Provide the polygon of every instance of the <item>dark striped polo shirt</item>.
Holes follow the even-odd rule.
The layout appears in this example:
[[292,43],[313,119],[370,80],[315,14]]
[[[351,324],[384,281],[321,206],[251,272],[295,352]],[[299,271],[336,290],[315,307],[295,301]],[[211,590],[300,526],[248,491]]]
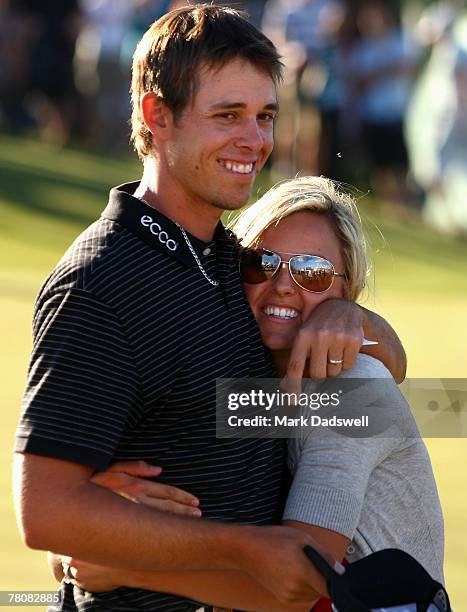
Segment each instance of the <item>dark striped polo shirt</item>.
[[[183,488],[199,497],[204,518],[258,525],[278,522],[283,462],[283,441],[263,439],[215,439],[215,380],[219,377],[261,377],[274,375],[270,356],[263,347],[257,327],[242,290],[237,267],[237,246],[231,235],[219,223],[212,241],[207,243],[188,235],[208,276],[220,282],[216,288],[202,274],[176,223],[131,195],[138,184],[128,184],[112,190],[103,216],[78,237],[41,288],[34,311],[32,356],[15,450],[77,462],[103,470],[113,461],[142,459],[165,468],[158,480]],[[122,588],[109,593],[89,594],[65,585],[63,610],[160,610],[166,612],[193,611],[198,605],[178,597],[142,590]]]

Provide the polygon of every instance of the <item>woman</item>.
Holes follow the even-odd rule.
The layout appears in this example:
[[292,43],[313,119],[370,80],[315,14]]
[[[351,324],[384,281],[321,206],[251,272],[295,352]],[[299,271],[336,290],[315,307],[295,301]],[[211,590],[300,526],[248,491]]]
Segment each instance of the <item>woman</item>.
[[[306,530],[331,557],[351,562],[376,550],[393,547],[402,549],[415,556],[436,580],[443,582],[443,522],[439,501],[427,451],[420,438],[387,432],[363,439],[342,435],[328,428],[306,428],[289,445],[288,461],[293,478],[284,513],[284,522],[290,526]],[[260,329],[265,345],[272,350],[279,376],[284,375],[292,342],[301,324],[319,303],[330,298],[357,299],[364,286],[368,271],[365,239],[353,200],[327,178],[304,177],[285,182],[274,188],[239,217],[233,228],[245,248],[240,253],[240,269],[247,297]],[[251,578],[232,572],[129,572],[74,562],[70,573],[89,590],[107,590],[123,585],[169,592],[217,605],[259,610],[302,609],[306,607],[283,606]],[[397,415],[402,419],[411,417],[390,374],[380,362],[368,356],[360,355],[353,369],[341,374],[339,378],[362,378],[380,380],[385,394],[378,396],[379,408],[389,413],[395,405],[408,413]],[[187,497],[175,509],[182,512],[194,512]],[[118,490],[105,474],[96,476],[99,483]],[[150,482],[154,497],[158,497],[156,484]],[[339,362],[342,357],[329,355],[329,361]]]

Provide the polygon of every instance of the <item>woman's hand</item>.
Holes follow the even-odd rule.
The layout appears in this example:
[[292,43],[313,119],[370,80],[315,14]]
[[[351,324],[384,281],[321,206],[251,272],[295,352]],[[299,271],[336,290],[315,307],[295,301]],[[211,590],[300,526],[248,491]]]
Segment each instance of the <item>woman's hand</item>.
[[91,592],[104,592],[113,590],[125,584],[125,578],[129,572],[110,567],[93,564],[75,559],[70,557],[62,556],[61,559],[64,577],[65,580],[82,589]]
[[[281,387],[289,392],[300,393],[301,389],[300,381],[304,377],[309,377],[318,380],[336,376],[343,370],[351,369],[355,363],[364,338],[364,325],[365,317],[363,311],[356,303],[338,298],[331,298],[320,303],[312,312],[308,319],[303,323],[294,340],[290,355],[285,379]],[[308,360],[309,366],[305,369]]]
[[143,461],[130,461],[128,462],[117,462],[111,465],[106,471],[98,472],[91,477],[91,482],[107,488],[127,498],[136,503],[141,503],[161,511],[170,512],[176,514],[194,517],[201,517],[201,511],[199,507],[199,500],[191,494],[174,486],[154,482],[148,479],[160,475],[162,468],[150,465]]
[[[199,500],[191,494],[179,488],[147,480],[161,474],[163,468],[150,465],[143,461],[130,461],[113,463],[106,471],[94,473],[90,482],[109,489],[136,503],[141,503],[161,511],[193,517],[201,517],[201,511],[199,507]],[[84,589],[95,592],[112,590],[125,584],[124,576],[128,577],[129,572],[108,567],[93,564],[50,553],[48,553],[48,560],[49,566],[56,579],[60,581],[64,577]]]

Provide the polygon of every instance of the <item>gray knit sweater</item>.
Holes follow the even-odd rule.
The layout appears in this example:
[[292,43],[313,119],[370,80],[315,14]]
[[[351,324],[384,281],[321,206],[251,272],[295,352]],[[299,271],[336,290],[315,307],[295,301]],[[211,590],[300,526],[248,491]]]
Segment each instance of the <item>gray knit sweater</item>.
[[[289,441],[289,466],[294,476],[283,518],[315,525],[343,534],[351,540],[345,558],[351,562],[383,548],[397,548],[406,551],[418,560],[433,578],[443,583],[444,532],[442,512],[428,452],[420,437],[385,431],[369,437],[349,437],[329,428],[315,427],[301,430],[300,437]],[[353,369],[342,373],[340,378],[383,379],[384,391],[378,399],[378,408],[389,413],[396,408],[398,422],[413,422],[410,410],[387,369],[378,361],[368,356],[360,354]],[[307,393],[313,392],[313,383],[306,388]],[[411,428],[400,428],[406,433]],[[373,387],[378,389],[378,380]]]

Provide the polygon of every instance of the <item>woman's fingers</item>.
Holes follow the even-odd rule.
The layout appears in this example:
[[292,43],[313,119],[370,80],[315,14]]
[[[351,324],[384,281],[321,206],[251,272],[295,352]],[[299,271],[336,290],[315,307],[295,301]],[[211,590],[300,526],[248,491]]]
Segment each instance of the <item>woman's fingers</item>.
[[[199,507],[199,501],[195,496],[188,492],[173,486],[155,482],[143,478],[131,476],[125,473],[107,471],[97,473],[91,478],[91,482],[110,489],[119,494],[133,501],[145,504],[168,512],[173,511],[178,514],[185,514],[199,516],[198,513],[193,514],[192,509]],[[181,513],[181,506],[185,506],[186,510]],[[164,502],[173,502],[173,504],[163,503]]]
[[158,475],[162,472],[162,468],[159,466],[153,466],[144,461],[140,460],[141,461],[122,461],[113,463],[105,472],[120,472],[125,473],[131,476],[148,477],[153,477]]
[[137,501],[160,511],[197,518],[201,518],[202,514],[201,510],[192,506],[183,504],[170,500],[151,497],[142,495]]
[[353,342],[346,345],[344,349],[343,358],[344,362],[342,368],[344,370],[348,370],[352,368],[355,364],[361,347],[361,342],[360,338],[356,337]]
[[125,482],[119,487],[121,492],[130,496],[133,496],[143,503],[147,500],[151,500],[168,501],[191,508],[199,506],[199,500],[193,495],[186,491],[173,486],[155,482],[129,477],[130,480]]
[[102,592],[115,589],[122,585],[123,581],[116,576],[121,573],[114,568],[97,565],[85,562],[72,558],[66,564],[67,568],[67,580],[76,586],[91,592]]
[[330,347],[328,352],[327,367],[327,375],[331,377],[335,377],[342,371],[344,363],[344,358],[343,356],[344,350],[339,348]]
[[127,486],[134,483],[139,482],[135,478],[124,473],[115,473],[105,471],[107,472],[99,472],[93,475],[90,480],[95,484],[114,490],[121,490]]
[[143,493],[149,497],[161,498],[188,505],[195,506],[199,506],[199,500],[192,494],[182,489],[169,485],[149,481],[145,481]]

